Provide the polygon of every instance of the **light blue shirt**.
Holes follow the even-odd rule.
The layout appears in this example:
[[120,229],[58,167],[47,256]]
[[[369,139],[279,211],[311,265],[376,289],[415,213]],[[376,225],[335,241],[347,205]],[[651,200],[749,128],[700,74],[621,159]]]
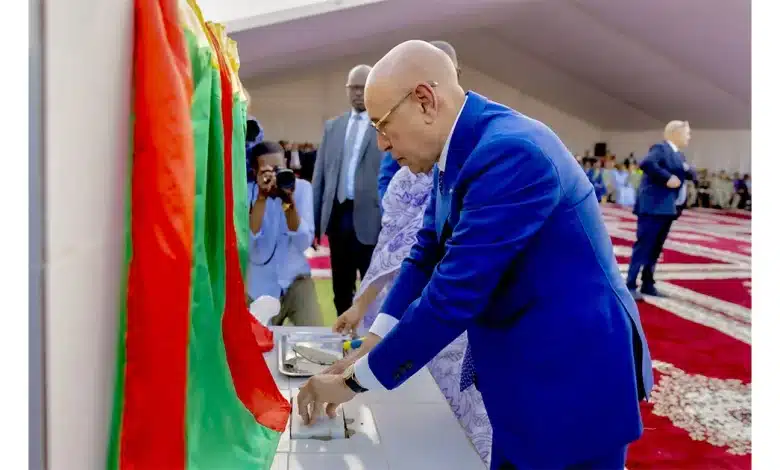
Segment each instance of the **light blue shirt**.
[[[348,199],[354,199],[354,182],[356,170],[365,134],[368,128],[369,122],[367,111],[359,113],[356,110],[352,109],[345,133],[345,157],[349,158],[348,172],[346,193]],[[350,130],[353,125],[358,125],[354,146],[350,149],[346,148],[347,138],[350,134]]]
[[[293,197],[300,220],[298,230],[290,231],[287,226],[281,200],[277,198],[267,199],[262,229],[256,234],[250,232],[249,262],[247,288],[247,293],[253,300],[265,295],[277,298],[283,295],[296,278],[303,275],[310,275],[310,267],[304,252],[312,243],[314,236],[313,193],[311,183],[297,178]],[[248,201],[250,209],[257,198],[258,190],[256,183],[252,182],[248,188]]]

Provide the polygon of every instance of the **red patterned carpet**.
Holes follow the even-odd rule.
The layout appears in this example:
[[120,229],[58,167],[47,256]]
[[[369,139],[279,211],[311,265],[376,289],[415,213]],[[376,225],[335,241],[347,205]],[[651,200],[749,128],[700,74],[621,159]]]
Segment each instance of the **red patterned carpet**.
[[[657,288],[668,297],[662,299],[650,298],[639,305],[643,325],[649,341],[656,379],[651,401],[642,405],[645,432],[641,439],[629,447],[628,469],[749,469],[751,465],[751,218],[750,212],[694,209],[685,212],[673,227],[656,271]],[[636,218],[628,209],[608,204],[602,208],[621,271],[626,273],[636,229]],[[319,249],[309,254],[315,277],[330,278],[329,253],[326,240]]]
[[[643,404],[642,410],[645,432],[641,439],[629,447],[628,469],[749,469],[751,465],[751,351],[751,220],[749,212],[702,210],[688,210],[673,226],[657,270],[658,289],[669,297],[662,299],[649,298],[639,305],[642,322],[648,339],[655,370],[656,382],[650,403]],[[604,212],[622,272],[626,271],[630,253],[630,244],[635,240],[636,218],[625,208],[605,205]]]

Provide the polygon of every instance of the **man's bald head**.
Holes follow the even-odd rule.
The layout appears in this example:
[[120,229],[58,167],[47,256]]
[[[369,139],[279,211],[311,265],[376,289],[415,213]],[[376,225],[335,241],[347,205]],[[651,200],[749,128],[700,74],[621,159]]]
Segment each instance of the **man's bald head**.
[[360,64],[352,68],[348,74],[346,86],[347,90],[347,95],[350,101],[352,108],[359,113],[365,111],[364,96],[364,88],[369,74],[372,68],[364,64]]
[[365,86],[367,78],[372,69],[372,67],[368,65],[362,64],[356,66],[352,68],[348,74],[346,86]]
[[419,82],[436,82],[438,87],[445,88],[457,86],[457,74],[454,62],[444,51],[427,42],[418,40],[411,40],[400,44],[392,49],[375,64],[368,76],[365,86],[377,89],[393,88],[397,89],[408,89]]
[[437,159],[465,98],[463,90],[458,83],[458,76],[454,62],[443,50],[425,41],[414,40],[405,42],[393,48],[374,65],[366,80],[366,105],[370,116],[379,131],[378,143],[381,149],[391,151],[399,162],[417,172],[428,172]]

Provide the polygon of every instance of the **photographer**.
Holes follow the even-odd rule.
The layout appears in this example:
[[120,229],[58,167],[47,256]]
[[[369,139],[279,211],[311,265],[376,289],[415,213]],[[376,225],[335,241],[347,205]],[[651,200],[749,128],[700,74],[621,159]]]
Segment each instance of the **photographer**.
[[275,142],[263,141],[252,147],[250,156],[256,180],[249,183],[248,192],[250,212],[250,261],[247,286],[249,299],[253,300],[267,294],[281,300],[281,312],[270,321],[272,325],[281,325],[287,317],[295,326],[321,326],[323,322],[309,265],[304,252],[313,242],[314,228],[311,184],[295,177],[291,170],[286,168],[283,148]]

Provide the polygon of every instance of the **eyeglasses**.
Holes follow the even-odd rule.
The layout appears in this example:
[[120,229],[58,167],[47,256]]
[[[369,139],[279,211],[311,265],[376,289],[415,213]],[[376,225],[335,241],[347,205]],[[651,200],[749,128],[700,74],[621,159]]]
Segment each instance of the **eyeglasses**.
[[[414,92],[416,88],[412,89],[405,95],[379,119],[375,121],[371,122],[372,127],[380,134],[386,137],[384,130],[382,128],[391,114],[399,108],[403,102],[411,96]],[[427,84],[433,88],[434,88],[439,84],[434,81],[428,81]]]

